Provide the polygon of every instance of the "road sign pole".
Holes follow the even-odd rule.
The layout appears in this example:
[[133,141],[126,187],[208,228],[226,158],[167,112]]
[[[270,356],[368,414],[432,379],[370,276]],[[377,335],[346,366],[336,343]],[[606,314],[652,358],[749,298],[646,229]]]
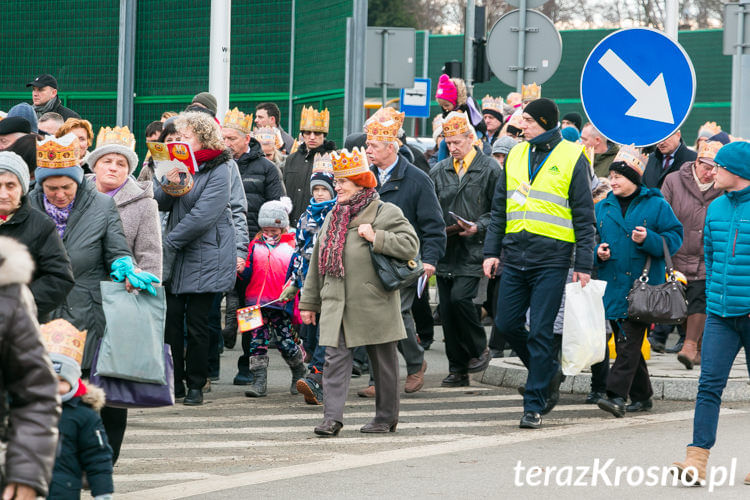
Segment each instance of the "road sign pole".
[[673,39],[678,40],[679,8],[678,0],[666,0],[665,17],[664,29],[665,33]]
[[387,48],[388,34],[388,30],[385,29],[381,31],[382,40],[381,53],[381,78],[382,100],[382,107],[385,108],[387,101],[388,78],[387,65],[387,56],[388,52]]
[[735,51],[733,58],[731,116],[731,131],[733,135],[744,137],[750,136],[750,118],[742,115],[747,112],[747,108],[750,108],[750,99],[745,98],[742,91],[743,87],[747,85],[750,80],[750,56],[744,55],[745,44],[750,43],[750,40],[744,40],[746,11],[750,5],[750,0],[740,0],[737,11],[737,27]]
[[518,53],[516,90],[521,93],[524,80],[524,76],[526,53],[526,48],[525,44],[526,40],[526,36],[527,0],[520,0],[519,5],[519,15],[518,38]]
[[229,103],[230,79],[231,27],[231,0],[211,0],[210,29],[209,73],[208,84],[209,90],[215,97],[217,101],[217,117],[223,117],[228,109]]
[[475,0],[467,0],[466,4],[465,19],[464,53],[464,79],[466,84],[467,90],[471,93],[473,85],[473,46],[475,26]]

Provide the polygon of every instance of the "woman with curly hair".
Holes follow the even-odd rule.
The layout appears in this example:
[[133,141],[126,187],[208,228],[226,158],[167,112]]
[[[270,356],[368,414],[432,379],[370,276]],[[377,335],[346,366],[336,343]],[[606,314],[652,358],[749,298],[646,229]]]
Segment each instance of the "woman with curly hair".
[[[207,382],[210,327],[209,314],[216,295],[234,287],[236,262],[234,230],[230,208],[230,170],[231,154],[225,149],[217,122],[208,114],[197,112],[184,112],[173,121],[182,141],[190,144],[198,164],[193,180],[192,187],[177,194],[169,194],[163,189],[159,178],[154,178],[154,194],[160,210],[169,212],[169,219],[163,237],[164,256],[163,273],[167,294],[167,313],[164,339],[172,348],[174,363],[175,397],[184,398],[185,405],[201,405],[203,401],[202,389]],[[183,351],[184,325],[187,325],[187,350]],[[176,168],[166,176],[172,180],[180,174]],[[187,380],[187,394],[183,380]]]

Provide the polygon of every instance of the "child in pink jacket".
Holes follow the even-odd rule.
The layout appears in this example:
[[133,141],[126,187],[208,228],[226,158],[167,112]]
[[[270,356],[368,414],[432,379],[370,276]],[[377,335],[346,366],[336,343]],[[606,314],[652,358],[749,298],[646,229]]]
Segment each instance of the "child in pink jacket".
[[263,318],[263,325],[242,333],[242,342],[243,354],[238,361],[240,372],[249,367],[253,382],[245,393],[246,397],[262,397],[267,395],[267,370],[269,361],[267,350],[273,334],[276,338],[276,344],[282,356],[292,371],[291,393],[296,394],[296,382],[307,374],[303,361],[304,353],[297,341],[296,332],[292,324],[293,310],[293,302],[285,303],[278,301],[285,284],[288,267],[294,252],[295,242],[294,235],[288,232],[289,221],[288,215],[291,210],[291,200],[283,197],[281,201],[273,200],[263,204],[258,215],[258,222],[261,230],[250,243],[245,269],[240,275],[245,287],[244,300],[247,307],[262,306],[260,310]]

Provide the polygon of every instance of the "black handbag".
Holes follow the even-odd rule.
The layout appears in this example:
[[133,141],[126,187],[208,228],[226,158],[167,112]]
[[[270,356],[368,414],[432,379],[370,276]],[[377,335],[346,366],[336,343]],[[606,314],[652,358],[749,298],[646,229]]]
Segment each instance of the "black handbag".
[[407,287],[417,282],[420,276],[424,273],[424,269],[421,259],[417,258],[408,260],[403,260],[399,259],[375,252],[371,244],[370,251],[373,266],[385,290],[391,291]]
[[[424,268],[420,258],[405,260],[399,259],[375,252],[371,243],[369,247],[373,266],[382,284],[386,291],[391,291],[407,287],[416,283],[421,275],[424,274]],[[379,213],[381,205],[377,211]]]
[[662,237],[666,267],[667,281],[659,285],[648,285],[648,278],[651,262],[651,256],[647,257],[646,263],[641,275],[635,282],[627,296],[628,306],[628,317],[633,320],[644,323],[669,324],[682,324],[687,316],[687,303],[684,286],[681,282],[677,281],[672,262],[665,240]]

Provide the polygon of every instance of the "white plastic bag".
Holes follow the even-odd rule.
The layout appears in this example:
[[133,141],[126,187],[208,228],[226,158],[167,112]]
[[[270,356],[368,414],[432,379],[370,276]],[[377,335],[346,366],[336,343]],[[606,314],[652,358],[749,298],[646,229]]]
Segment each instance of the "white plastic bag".
[[603,300],[606,285],[606,281],[596,280],[590,280],[588,284],[582,288],[580,282],[566,284],[562,347],[562,371],[564,375],[569,376],[577,375],[582,370],[603,360],[606,350],[606,338],[605,315]]

